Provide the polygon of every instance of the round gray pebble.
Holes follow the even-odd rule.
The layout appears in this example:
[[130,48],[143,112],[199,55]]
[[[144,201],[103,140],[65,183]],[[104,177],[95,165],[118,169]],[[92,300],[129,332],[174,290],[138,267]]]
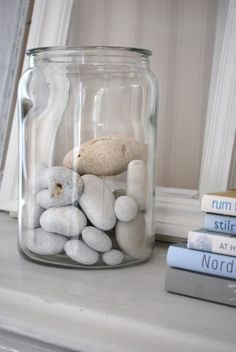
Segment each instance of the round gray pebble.
[[42,255],[56,255],[62,253],[64,249],[64,246],[67,240],[65,237],[57,234],[51,233],[45,231],[41,228],[37,228],[37,229],[27,231],[25,241],[26,247],[31,251],[37,254]]
[[[44,189],[46,190],[41,190],[41,191],[37,193],[36,198],[38,204],[45,209],[49,209],[49,208],[53,207],[53,203],[51,197],[50,197],[48,189]],[[78,208],[79,206],[78,200],[68,205],[71,205]]]
[[110,250],[112,246],[112,242],[108,235],[106,235],[103,231],[92,226],[86,226],[82,231],[82,237],[85,243],[90,247],[100,252],[106,252]]
[[51,202],[52,206],[56,207],[60,207],[71,204],[77,200],[78,200],[83,190],[83,181],[79,174],[69,169],[64,167],[57,166],[44,169],[40,171],[36,179],[35,189],[37,193],[42,190],[48,189],[49,195]]
[[111,250],[103,254],[102,259],[105,264],[110,265],[118,265],[122,262],[124,258],[124,254],[121,251],[114,249]]
[[50,197],[48,189],[44,189],[37,193],[36,198],[38,204],[45,209],[49,209],[49,208],[53,207],[53,202],[51,197]]
[[86,245],[85,243],[80,240],[74,239],[73,239],[66,242],[64,249],[68,257],[77,262],[86,265],[92,265],[96,263],[98,261],[99,257],[98,253],[94,250]]
[[114,209],[116,217],[121,221],[127,222],[133,220],[136,216],[138,211],[138,207],[137,204],[134,199],[128,196],[121,196],[115,200]]
[[83,212],[77,208],[73,206],[65,206],[67,207],[50,208],[43,213],[40,219],[40,224],[45,231],[56,233],[63,235],[67,237],[75,237],[80,235],[83,229],[87,224],[87,219]]
[[83,181],[79,174],[71,170],[64,167],[54,167],[48,181],[48,186],[49,194],[52,200],[53,207],[59,207],[71,204],[79,199],[83,189]]

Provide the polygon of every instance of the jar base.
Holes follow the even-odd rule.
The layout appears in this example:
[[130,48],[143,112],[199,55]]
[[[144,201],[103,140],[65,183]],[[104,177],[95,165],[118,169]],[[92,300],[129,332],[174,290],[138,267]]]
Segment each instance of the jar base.
[[84,265],[73,261],[64,254],[56,255],[47,255],[49,256],[38,255],[26,249],[24,251],[19,248],[20,253],[25,259],[35,263],[43,265],[56,267],[60,268],[77,269],[87,270],[102,269],[117,269],[132,266],[138,265],[148,261],[152,258],[152,249],[150,249],[149,255],[143,258],[139,259],[134,259],[127,256],[124,258],[123,262],[117,265],[105,265],[100,259],[97,264],[91,265]]

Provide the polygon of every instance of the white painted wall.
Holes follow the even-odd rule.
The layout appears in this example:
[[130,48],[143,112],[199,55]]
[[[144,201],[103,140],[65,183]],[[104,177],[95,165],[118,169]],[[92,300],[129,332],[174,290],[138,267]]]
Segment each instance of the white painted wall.
[[151,67],[159,80],[160,92],[160,105],[159,114],[157,182],[159,186],[176,187],[194,189],[198,189],[202,150],[212,61],[218,1],[214,0],[97,0],[75,0],[67,43],[69,45],[108,45],[144,47],[152,50]]

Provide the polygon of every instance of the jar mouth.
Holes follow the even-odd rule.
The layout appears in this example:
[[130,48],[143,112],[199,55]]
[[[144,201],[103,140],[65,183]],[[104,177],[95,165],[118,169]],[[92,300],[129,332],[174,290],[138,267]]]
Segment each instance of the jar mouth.
[[29,56],[46,55],[65,55],[69,55],[78,56],[86,54],[91,55],[98,56],[96,55],[116,56],[123,55],[127,56],[131,56],[135,54],[139,56],[143,56],[148,57],[152,55],[152,51],[148,49],[128,47],[110,46],[81,46],[77,47],[65,46],[52,46],[50,47],[41,47],[28,49],[25,53]]

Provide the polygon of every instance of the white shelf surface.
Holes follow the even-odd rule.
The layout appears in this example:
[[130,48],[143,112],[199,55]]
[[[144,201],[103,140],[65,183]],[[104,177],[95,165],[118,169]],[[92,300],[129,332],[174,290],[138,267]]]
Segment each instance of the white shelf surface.
[[155,248],[154,255],[149,262],[137,266],[114,270],[82,270],[64,269],[44,266],[27,261],[18,254],[16,246],[17,238],[16,220],[12,219],[5,213],[0,213],[0,328],[8,333],[14,333],[65,348],[83,352],[141,352],[198,351],[211,352],[235,352],[236,340],[235,328],[236,324],[236,312],[234,308],[167,293],[164,288],[164,283],[166,268],[165,260],[166,254],[166,245],[161,244]]

